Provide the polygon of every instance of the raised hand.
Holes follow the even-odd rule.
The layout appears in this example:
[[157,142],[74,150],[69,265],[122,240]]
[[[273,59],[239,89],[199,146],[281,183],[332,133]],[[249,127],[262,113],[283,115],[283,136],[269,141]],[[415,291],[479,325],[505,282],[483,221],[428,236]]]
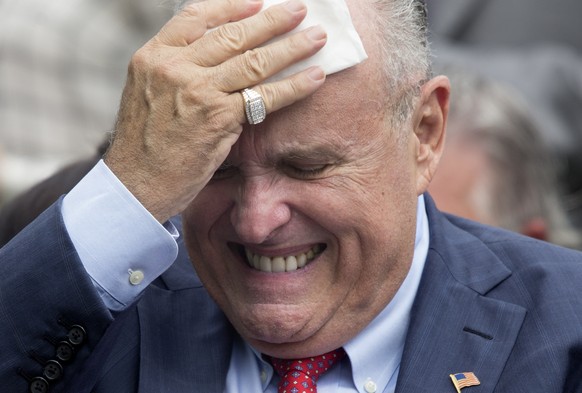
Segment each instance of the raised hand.
[[264,46],[260,45],[295,28],[306,15],[306,7],[297,0],[292,0],[260,12],[261,2],[246,0],[208,0],[189,5],[167,23],[158,34],[134,55],[130,63],[127,82],[123,94],[112,144],[105,158],[107,165],[142,204],[161,222],[180,212],[194,199],[226,157],[242,131],[246,118],[244,101],[240,91],[251,86],[263,97],[266,111],[270,113],[308,96],[324,83],[325,75],[319,67],[310,68],[286,79],[272,83],[260,84],[266,79],[292,64],[312,55],[322,48],[326,41],[325,32],[319,27],[312,27]]

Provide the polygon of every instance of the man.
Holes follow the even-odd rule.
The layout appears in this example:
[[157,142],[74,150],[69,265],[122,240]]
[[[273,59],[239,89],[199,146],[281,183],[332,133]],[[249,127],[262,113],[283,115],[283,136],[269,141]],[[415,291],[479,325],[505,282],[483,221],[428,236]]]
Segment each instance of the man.
[[96,153],[90,158],[69,164],[48,178],[37,184],[33,187],[23,192],[3,206],[0,210],[0,248],[6,244],[17,234],[64,194],[69,192],[95,165],[101,158],[109,146],[109,139],[99,146]]
[[582,211],[578,196],[582,187],[582,163],[579,153],[582,143],[580,132],[582,128],[582,115],[578,108],[582,105],[582,45],[580,25],[577,21],[582,12],[582,3],[575,0],[557,0],[551,3],[541,0],[434,0],[427,3],[437,70],[451,63],[460,65],[511,86],[521,93],[527,100],[530,116],[540,129],[542,140],[560,161],[559,172],[562,187],[569,197],[572,207],[569,214],[578,228],[582,222]]
[[[445,77],[429,78],[422,9],[415,2],[395,0],[379,3],[348,1],[349,10],[369,59],[326,79],[317,65],[271,83],[261,83],[282,69],[319,51],[328,38],[318,26],[252,49],[295,27],[305,15],[305,6],[293,0],[258,13],[260,2],[216,0],[188,6],[133,58],[113,142],[104,160],[60,202],[52,207],[2,249],[0,304],[3,316],[0,379],[12,391],[79,392],[222,392],[285,391],[289,376],[274,375],[286,359],[309,358],[336,351],[314,365],[330,370],[317,381],[317,392],[453,392],[466,386],[474,391],[575,391],[579,387],[580,303],[578,295],[582,270],[579,253],[442,215],[424,193],[441,155],[448,104],[449,83]],[[167,220],[183,211],[184,234],[176,250],[174,226]],[[315,391],[311,374],[295,386],[309,385],[304,391]],[[196,275],[183,254],[182,239],[186,242]]]
[[479,76],[462,68],[449,66],[446,73],[455,89],[448,120],[445,152],[429,188],[430,193],[440,210],[488,224],[498,226],[536,238],[571,248],[580,248],[580,234],[572,227],[558,182],[556,163],[541,138],[539,131],[519,95],[507,86]]

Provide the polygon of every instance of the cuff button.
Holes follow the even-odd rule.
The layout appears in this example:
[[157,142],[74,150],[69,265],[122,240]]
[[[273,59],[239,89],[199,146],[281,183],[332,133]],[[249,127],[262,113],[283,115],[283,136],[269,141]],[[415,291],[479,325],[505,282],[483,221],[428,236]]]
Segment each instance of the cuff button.
[[56,358],[61,361],[66,362],[70,361],[73,357],[75,351],[73,347],[70,343],[65,341],[60,341],[56,347]]
[[67,335],[67,337],[70,343],[76,346],[80,345],[85,341],[86,337],[86,332],[84,328],[82,326],[78,325],[72,325]]
[[132,285],[136,286],[140,284],[141,284],[145,277],[143,272],[140,270],[136,270],[130,272],[129,280]]
[[54,360],[49,360],[46,364],[43,370],[43,374],[46,379],[50,381],[53,381],[59,379],[63,376],[63,368],[60,363]]
[[49,388],[49,384],[48,383],[44,378],[40,377],[36,377],[31,380],[31,381],[29,385],[29,392],[32,393],[47,393]]

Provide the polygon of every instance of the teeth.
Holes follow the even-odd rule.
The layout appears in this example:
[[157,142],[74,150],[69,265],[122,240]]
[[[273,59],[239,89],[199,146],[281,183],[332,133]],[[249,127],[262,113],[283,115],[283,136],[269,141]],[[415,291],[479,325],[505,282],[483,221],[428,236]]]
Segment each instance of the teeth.
[[286,260],[281,257],[277,257],[273,259],[272,258],[271,264],[272,272],[285,272],[286,270]]
[[294,256],[288,256],[286,260],[286,270],[289,271],[293,271],[297,270],[298,266],[297,258]]
[[307,261],[307,256],[304,254],[302,254],[298,256],[297,261],[297,266],[298,268],[302,268],[306,265]]
[[295,271],[306,266],[307,263],[315,258],[322,250],[321,245],[315,245],[312,249],[305,253],[294,256],[281,257],[281,256],[272,258],[255,254],[248,250],[245,250],[247,261],[251,267],[264,272],[275,272],[275,273]]
[[272,266],[271,259],[267,257],[263,256],[261,256],[260,259],[259,270],[266,272],[272,272]]

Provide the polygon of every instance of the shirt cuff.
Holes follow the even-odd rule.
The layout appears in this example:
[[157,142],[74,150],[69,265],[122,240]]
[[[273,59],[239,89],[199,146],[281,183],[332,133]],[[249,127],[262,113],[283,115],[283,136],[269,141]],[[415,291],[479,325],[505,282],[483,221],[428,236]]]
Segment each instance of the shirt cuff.
[[169,221],[162,225],[149,213],[115,176],[101,159],[92,170],[65,196],[62,207],[62,213],[65,225],[85,269],[91,277],[108,308],[115,311],[122,310],[135,301],[142,291],[155,279],[171,266],[178,254],[178,248],[176,240],[179,235],[173,224]]

